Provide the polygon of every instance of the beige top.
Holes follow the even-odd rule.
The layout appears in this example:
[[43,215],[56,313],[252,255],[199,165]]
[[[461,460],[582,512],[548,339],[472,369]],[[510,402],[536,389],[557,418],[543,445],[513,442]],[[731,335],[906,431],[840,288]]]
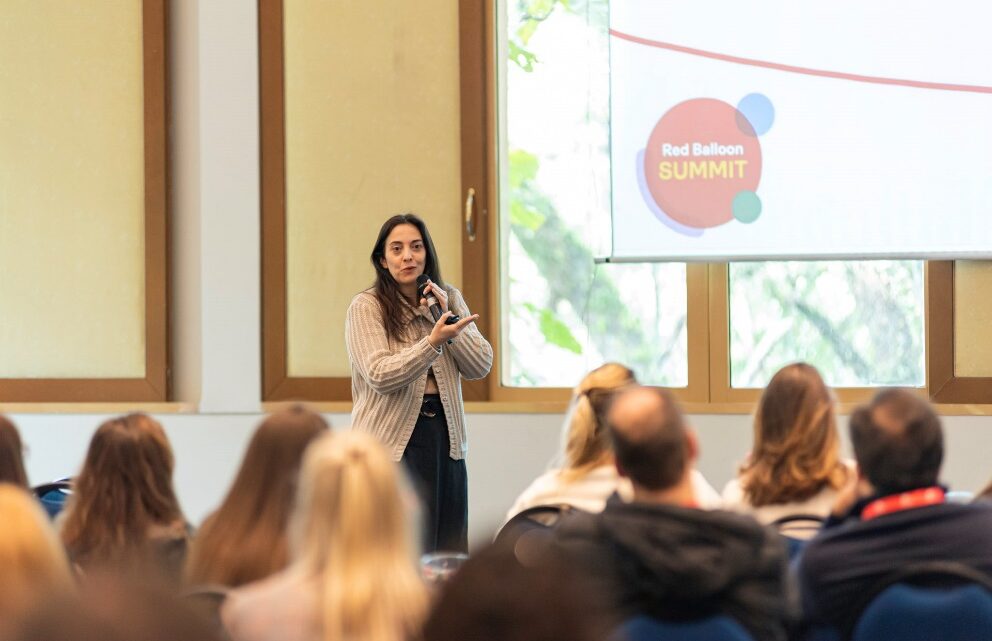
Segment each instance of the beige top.
[[[756,507],[750,504],[742,488],[740,479],[736,478],[727,483],[722,494],[725,509],[750,515],[764,525],[770,525],[779,519],[796,515],[813,515],[826,519],[840,491],[826,484],[819,492],[805,500]],[[792,527],[787,525],[782,529],[782,533],[796,539],[809,539],[817,533],[817,528],[800,525]],[[854,473],[854,461],[843,461],[850,473]]]
[[231,641],[319,641],[323,638],[319,607],[317,599],[318,587],[313,579],[309,579],[292,568],[230,592],[221,608],[221,619]]
[[[355,296],[349,306],[346,324],[346,341],[352,373],[352,427],[372,434],[388,447],[394,460],[401,459],[419,415],[429,370],[433,370],[447,421],[449,437],[449,456],[455,460],[463,459],[467,448],[464,412],[460,379],[478,379],[487,375],[492,365],[493,349],[472,322],[450,343],[435,349],[427,341],[435,323],[425,307],[414,308],[401,298],[407,314],[406,333],[399,343],[388,340],[380,306],[371,288]],[[470,313],[459,291],[455,287],[447,286],[449,308],[456,314],[466,318]]]

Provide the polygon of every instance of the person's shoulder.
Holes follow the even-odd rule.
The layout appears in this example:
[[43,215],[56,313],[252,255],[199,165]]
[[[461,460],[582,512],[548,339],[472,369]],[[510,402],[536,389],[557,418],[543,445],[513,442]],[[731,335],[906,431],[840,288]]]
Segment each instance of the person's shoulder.
[[379,309],[379,301],[374,289],[370,288],[357,293],[352,299],[349,306],[349,310]]
[[751,515],[725,508],[710,510],[697,510],[692,513],[697,515],[699,519],[727,526],[749,531],[758,532],[764,532],[769,531],[767,527],[763,525]]
[[286,599],[295,600],[299,594],[305,592],[304,583],[300,575],[290,570],[284,570],[263,579],[232,590],[228,594],[224,606],[226,618],[233,619],[242,619],[253,618],[259,612],[263,612]]
[[547,496],[557,492],[560,485],[559,482],[560,471],[556,469],[552,469],[545,472],[531,482],[521,493],[518,498],[516,504],[516,513],[524,509],[548,502]]
[[723,489],[721,494],[724,505],[728,507],[741,505],[745,502],[741,479],[738,477],[727,482]]
[[374,288],[368,288],[361,291],[354,295],[351,302],[352,305],[362,303],[378,303],[378,298]]
[[443,287],[447,294],[449,298],[454,298],[458,300],[465,300],[460,290],[455,286],[449,282],[445,282]]
[[968,503],[946,502],[937,506],[935,512],[940,515],[948,517],[955,516],[964,519],[973,519],[977,521],[988,521],[992,526],[992,501],[988,500],[978,500]]

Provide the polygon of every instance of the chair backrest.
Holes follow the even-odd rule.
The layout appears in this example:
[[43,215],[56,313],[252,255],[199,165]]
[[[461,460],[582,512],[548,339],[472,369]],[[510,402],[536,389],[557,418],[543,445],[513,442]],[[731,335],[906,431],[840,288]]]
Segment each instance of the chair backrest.
[[979,639],[992,639],[992,594],[985,587],[973,584],[954,588],[926,588],[904,584],[896,584],[883,591],[867,608],[858,621],[851,637],[852,641],[971,641]]
[[[849,615],[839,628],[841,638],[868,640],[875,637],[867,636],[855,637],[855,631],[861,629],[862,621],[874,621],[872,634],[878,634],[876,626],[890,617],[905,618],[908,612],[898,613],[905,604],[919,605],[928,602],[935,605],[936,609],[946,609],[953,605],[957,608],[969,608],[978,603],[974,597],[981,593],[987,594],[992,609],[992,577],[959,562],[934,561],[912,564],[891,573],[867,590],[857,602],[852,603]],[[915,636],[906,639],[922,639],[935,638],[943,640],[942,632],[935,637]],[[961,595],[970,595],[967,600],[960,600]],[[961,618],[960,611],[951,618]],[[897,637],[879,636],[882,640]],[[969,618],[965,616],[962,621],[968,622]],[[992,633],[986,636],[992,640]],[[967,588],[975,588],[961,592]]]
[[777,519],[770,524],[773,528],[777,529],[779,533],[789,539],[802,541],[811,538],[820,530],[825,520],[823,516],[812,514],[790,514]]
[[807,541],[818,533],[825,519],[819,515],[809,514],[791,514],[778,518],[769,525],[776,529],[786,543],[789,560],[795,559],[803,549]]
[[562,516],[572,510],[571,506],[560,504],[535,506],[522,511],[505,523],[496,535],[495,540],[496,544],[503,544],[517,540],[525,534],[532,532],[549,532],[558,522]]
[[71,492],[71,478],[62,479],[34,487],[33,492],[40,502],[50,518],[55,518],[62,510]]
[[646,616],[636,616],[624,622],[614,636],[615,641],[754,641],[753,637],[736,621],[726,616],[720,615],[703,619],[679,622],[665,621]]

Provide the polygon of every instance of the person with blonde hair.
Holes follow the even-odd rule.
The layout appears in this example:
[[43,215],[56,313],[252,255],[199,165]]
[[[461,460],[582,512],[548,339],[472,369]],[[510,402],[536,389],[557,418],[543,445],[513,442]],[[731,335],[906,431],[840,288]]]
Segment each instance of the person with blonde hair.
[[65,552],[50,524],[49,520],[35,499],[22,488],[9,483],[0,483],[0,522],[4,523],[0,531],[0,638],[4,638],[19,617],[23,616],[45,598],[57,593],[70,591],[73,586],[71,572]]
[[267,417],[254,433],[232,485],[220,508],[206,520],[193,541],[187,561],[185,576],[187,584],[236,587],[262,579],[284,568],[288,561],[286,530],[301,463],[306,447],[319,436],[327,432],[329,426],[322,416],[300,405],[296,405]]
[[[784,367],[775,374],[761,395],[754,418],[754,440],[752,452],[740,468],[738,478],[729,482],[723,493],[724,506],[752,515],[762,523],[770,524],[787,517],[803,515],[824,518],[828,515],[839,490],[846,484],[852,472],[852,466],[841,459],[833,395],[815,368],[805,363],[795,363]],[[792,538],[807,539],[815,534],[815,529],[783,529]]]
[[28,481],[23,460],[23,447],[19,432],[13,422],[4,416],[0,414],[0,482],[12,483],[24,488],[28,488]]
[[[588,512],[598,512],[602,510],[609,496],[617,490],[627,500],[632,496],[630,484],[618,475],[614,462],[614,455],[605,417],[611,402],[618,392],[637,384],[634,372],[622,364],[609,362],[589,372],[575,388],[565,423],[562,441],[561,466],[553,468],[535,480],[517,499],[506,515],[507,520],[528,508],[552,505],[565,505]],[[692,470],[692,480],[701,506],[710,508],[719,506],[720,497],[697,470]]]
[[290,530],[291,563],[285,571],[231,592],[221,611],[222,619],[233,641],[336,641],[344,639],[367,641],[403,641],[416,638],[428,607],[427,590],[417,571],[416,521],[410,513],[416,501],[399,467],[373,436],[357,431],[319,437],[305,454]]
[[189,529],[173,489],[173,453],[163,428],[157,421],[144,414],[133,413],[110,419],[99,426],[91,440],[82,469],[74,482],[61,530],[61,537],[72,562],[84,571],[93,568],[153,574],[170,583],[178,584],[188,541]]

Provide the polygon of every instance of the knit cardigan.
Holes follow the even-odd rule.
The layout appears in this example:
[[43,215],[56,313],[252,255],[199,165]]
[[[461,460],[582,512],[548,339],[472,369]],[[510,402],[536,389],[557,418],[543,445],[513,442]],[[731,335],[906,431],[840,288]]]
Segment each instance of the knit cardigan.
[[[435,323],[424,307],[414,308],[401,298],[405,316],[405,327],[400,342],[388,337],[379,303],[371,288],[354,297],[348,309],[346,325],[346,340],[352,375],[352,427],[373,434],[388,448],[394,460],[400,460],[415,426],[421,408],[429,368],[433,370],[447,421],[449,440],[449,456],[455,460],[463,459],[468,448],[460,378],[477,379],[487,375],[492,365],[493,349],[472,322],[451,342],[435,349],[427,340]],[[445,286],[450,310],[464,318],[470,313],[459,291],[452,286]]]

